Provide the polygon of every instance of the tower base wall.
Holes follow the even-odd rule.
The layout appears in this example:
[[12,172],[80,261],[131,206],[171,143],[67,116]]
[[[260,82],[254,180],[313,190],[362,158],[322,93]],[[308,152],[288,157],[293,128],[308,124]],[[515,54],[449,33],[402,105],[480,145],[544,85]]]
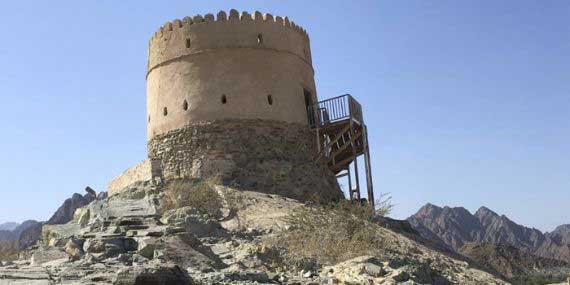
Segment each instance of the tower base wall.
[[148,143],[149,160],[160,161],[163,178],[167,181],[173,179],[220,178],[223,184],[232,186],[238,189],[276,194],[304,201],[311,200],[323,201],[338,200],[344,197],[335,176],[326,166],[315,163],[313,159],[316,153],[316,136],[308,127],[301,124],[262,120],[226,120],[191,123],[184,127],[153,137]]
[[122,192],[128,190],[129,187],[138,183],[148,181],[154,181],[158,180],[157,182],[162,179],[162,171],[160,167],[160,161],[155,161],[148,159],[146,159],[135,166],[130,168],[125,171],[119,176],[110,181],[107,186],[108,195],[111,196]]

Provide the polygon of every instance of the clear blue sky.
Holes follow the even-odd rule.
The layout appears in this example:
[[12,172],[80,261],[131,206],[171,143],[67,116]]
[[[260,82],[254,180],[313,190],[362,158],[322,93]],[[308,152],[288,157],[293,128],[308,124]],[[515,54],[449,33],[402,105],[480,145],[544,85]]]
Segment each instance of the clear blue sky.
[[370,135],[375,187],[378,192],[390,192],[396,204],[394,218],[405,218],[427,202],[439,205],[463,206],[472,211],[484,205],[523,224],[551,231],[555,225],[570,222],[570,1],[179,1],[5,1],[0,12],[0,91],[2,110],[0,114],[0,155],[1,159],[0,222],[48,218],[64,199],[90,185],[98,190],[104,190],[107,181],[146,156],[145,111],[145,74],[147,42],[153,32],[167,20],[233,8],[250,11],[257,10],[288,16],[310,33],[318,93],[321,99],[347,93],[354,94],[363,105]]

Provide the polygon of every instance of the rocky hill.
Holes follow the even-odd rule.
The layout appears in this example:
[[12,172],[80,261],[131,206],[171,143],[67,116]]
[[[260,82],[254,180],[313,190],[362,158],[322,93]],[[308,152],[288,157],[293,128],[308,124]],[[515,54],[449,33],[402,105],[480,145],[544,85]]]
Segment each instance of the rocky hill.
[[97,284],[362,284],[507,284],[500,279],[452,253],[441,251],[419,236],[404,223],[380,218],[358,204],[342,203],[335,206],[308,205],[276,195],[238,191],[228,187],[216,185],[203,186],[199,183],[185,185],[172,195],[172,187],[143,183],[118,195],[93,202],[75,211],[72,220],[65,224],[43,226],[41,242],[21,254],[22,260],[0,266],[0,276],[3,280],[72,284],[82,283]]
[[73,215],[76,209],[87,205],[96,199],[96,195],[89,191],[87,194],[81,195],[77,193],[73,194],[71,198],[66,199],[64,202],[57,210],[47,222],[47,223],[52,225],[57,224],[64,224],[70,221],[73,217]]
[[562,271],[562,268],[568,267],[568,263],[558,260],[539,257],[535,255],[523,252],[518,248],[512,245],[504,244],[482,243],[468,243],[462,247],[459,251],[463,254],[485,266],[493,269],[499,272],[505,276],[511,278],[519,276],[541,274],[554,274]]
[[47,222],[40,222],[32,220],[25,221],[20,224],[11,222],[0,225],[0,242],[5,242],[2,247],[4,250],[0,249],[0,257],[5,252],[12,251],[12,247],[14,244],[17,249],[24,249],[29,246],[34,244],[40,239],[42,227],[45,224],[49,225],[64,224],[72,220],[75,210],[89,204],[99,198],[104,199],[106,196],[106,192],[101,192],[98,197],[94,194],[92,189],[87,187],[87,193],[83,195],[77,193],[73,194],[71,198],[66,199],[50,218]]
[[28,220],[23,222],[22,224],[16,223],[8,223],[4,224],[4,230],[0,230],[0,261],[5,260],[10,260],[16,258],[19,248],[19,240],[22,235],[26,232],[33,228],[41,228],[41,223],[32,220]]
[[517,224],[504,215],[499,215],[486,207],[482,207],[473,214],[461,207],[439,207],[432,204],[426,204],[418,212],[407,219],[415,230],[419,232],[424,237],[444,244],[459,253],[463,254],[485,266],[492,269],[510,278],[522,275],[544,275],[557,277],[562,274],[567,274],[568,263],[570,262],[570,244],[569,225],[561,226],[551,233],[544,234],[538,230]]
[[537,255],[546,258],[570,261],[570,253],[568,243],[568,227],[562,226],[554,232],[545,234],[538,230],[517,224],[504,215],[499,215],[486,207],[482,207],[473,214],[461,207],[440,207],[430,204],[426,204],[418,212],[407,219],[423,236],[438,240],[458,251],[466,244],[474,242],[479,243],[508,244],[516,247],[523,252]]

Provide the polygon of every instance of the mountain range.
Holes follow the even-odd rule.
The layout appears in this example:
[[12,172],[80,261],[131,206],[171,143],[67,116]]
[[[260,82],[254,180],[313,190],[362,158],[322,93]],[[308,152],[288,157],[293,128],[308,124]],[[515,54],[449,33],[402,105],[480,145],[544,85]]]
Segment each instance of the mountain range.
[[567,267],[570,262],[570,225],[561,225],[551,232],[544,233],[536,229],[523,226],[514,222],[504,215],[500,215],[485,207],[481,207],[473,214],[463,207],[441,207],[431,204],[427,204],[406,220],[424,237],[469,257],[506,275],[511,276],[539,268],[560,267]]
[[432,204],[425,204],[418,212],[407,219],[414,228],[424,236],[438,241],[458,251],[468,243],[476,242],[480,243],[507,244],[512,245],[524,252],[547,258],[570,261],[570,225],[563,225],[556,228],[553,232],[543,233],[536,229],[523,226],[514,222],[504,215],[500,215],[485,207],[481,207],[473,215],[463,207],[439,207]]
[[12,241],[16,240],[20,237],[21,233],[28,229],[29,228],[41,223],[33,220],[27,220],[20,224],[16,223],[6,223],[2,225],[4,226],[2,230],[0,230],[0,241]]

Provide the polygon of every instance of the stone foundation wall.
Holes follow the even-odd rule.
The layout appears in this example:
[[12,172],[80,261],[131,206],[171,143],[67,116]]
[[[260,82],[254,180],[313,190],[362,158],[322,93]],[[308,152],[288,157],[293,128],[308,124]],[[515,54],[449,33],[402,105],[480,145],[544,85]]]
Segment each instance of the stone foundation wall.
[[109,196],[114,195],[125,189],[129,186],[137,182],[143,181],[147,181],[152,180],[157,177],[161,177],[162,175],[160,167],[160,161],[154,161],[150,159],[146,159],[140,163],[124,171],[121,175],[110,181],[107,187],[108,192]]
[[301,200],[326,200],[339,199],[343,197],[334,174],[325,166],[314,162],[313,159],[316,153],[316,138],[314,133],[306,126],[300,124],[261,120],[220,120],[222,121],[199,122],[192,123],[186,127],[156,136],[148,142],[149,159],[161,161],[162,173],[165,180],[174,179],[219,177],[224,184],[233,186],[239,189],[271,193]]

